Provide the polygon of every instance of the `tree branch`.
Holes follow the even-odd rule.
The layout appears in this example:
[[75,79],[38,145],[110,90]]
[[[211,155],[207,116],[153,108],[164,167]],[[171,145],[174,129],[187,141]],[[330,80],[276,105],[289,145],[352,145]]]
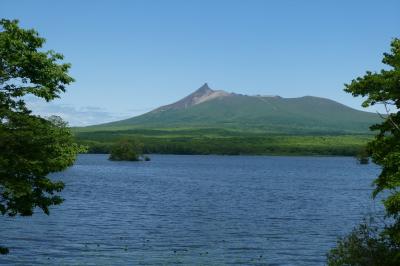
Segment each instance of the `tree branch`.
[[387,117],[391,124],[399,131],[400,131],[400,126],[394,122],[391,116],[390,111],[387,106],[387,102],[384,102],[384,106],[387,114]]

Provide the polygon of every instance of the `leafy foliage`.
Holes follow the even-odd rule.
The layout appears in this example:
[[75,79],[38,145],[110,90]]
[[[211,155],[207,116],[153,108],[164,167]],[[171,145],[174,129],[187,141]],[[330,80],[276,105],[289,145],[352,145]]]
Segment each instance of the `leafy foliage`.
[[[399,189],[400,183],[400,83],[400,39],[394,39],[391,44],[391,53],[384,53],[383,63],[389,66],[389,70],[382,70],[376,73],[368,72],[363,77],[359,77],[346,86],[345,91],[353,94],[353,96],[362,96],[367,98],[363,103],[364,108],[370,106],[381,103],[388,107],[394,107],[396,111],[383,116],[383,122],[372,126],[371,129],[379,132],[372,141],[368,144],[368,149],[371,154],[373,162],[381,166],[382,170],[379,176],[374,182],[375,187],[373,195],[375,197],[382,192],[385,192],[383,201],[386,212],[386,217],[389,223],[382,228],[379,232],[371,236],[364,231],[356,231],[340,242],[337,248],[332,250],[328,261],[333,265],[400,265],[400,193]],[[368,255],[375,257],[373,260],[362,262],[362,258]],[[358,237],[367,235],[369,237]],[[384,255],[388,259],[383,259]]]
[[365,221],[356,228],[346,237],[340,240],[337,245],[328,255],[328,266],[357,265],[361,266],[368,265],[379,265],[394,266],[398,265],[398,246],[386,235],[381,235],[379,226]]
[[47,214],[49,214],[48,206],[62,203],[62,199],[53,193],[63,190],[64,184],[61,182],[53,182],[46,177],[49,173],[63,170],[74,162],[75,156],[79,148],[74,142],[73,136],[64,123],[54,118],[47,120],[39,117],[23,114],[15,113],[8,117],[8,122],[0,124],[0,148],[1,152],[0,159],[0,181],[1,193],[0,210],[3,215],[6,214],[13,216],[20,214],[24,216],[32,215],[34,207],[39,207]]
[[138,161],[141,159],[143,152],[143,145],[137,141],[133,139],[129,140],[127,139],[123,139],[114,144],[111,149],[111,153],[109,158],[110,160],[119,161]]
[[[52,117],[48,119],[33,115],[26,105],[24,100],[26,95],[33,95],[48,101],[58,97],[73,80],[68,74],[69,64],[58,63],[64,56],[53,51],[41,51],[45,40],[41,38],[35,30],[27,30],[19,28],[18,21],[2,19],[0,23],[0,211],[2,215],[15,216],[19,214],[23,216],[32,215],[36,206],[49,215],[49,206],[60,204],[62,199],[57,193],[63,189],[64,183],[53,181],[47,177],[50,173],[63,170],[74,162],[77,154],[81,149],[74,141],[74,137],[63,121],[57,117]],[[8,249],[2,248],[0,253],[7,253]]]

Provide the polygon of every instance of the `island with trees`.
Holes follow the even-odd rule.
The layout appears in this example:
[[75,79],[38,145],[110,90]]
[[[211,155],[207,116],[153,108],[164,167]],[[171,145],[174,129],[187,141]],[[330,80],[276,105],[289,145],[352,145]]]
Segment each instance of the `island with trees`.
[[109,158],[109,160],[114,161],[150,161],[150,157],[143,155],[143,144],[133,139],[122,139],[117,142],[112,146]]

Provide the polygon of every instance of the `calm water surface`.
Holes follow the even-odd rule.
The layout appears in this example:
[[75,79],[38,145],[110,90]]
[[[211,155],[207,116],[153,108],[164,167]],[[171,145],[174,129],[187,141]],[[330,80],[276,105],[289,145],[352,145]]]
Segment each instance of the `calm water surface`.
[[326,252],[334,245],[337,238],[349,231],[367,214],[381,208],[371,200],[371,181],[380,172],[376,165],[358,165],[353,158],[337,157],[279,157],[257,156],[193,156],[153,155],[151,162],[109,162],[106,155],[80,155],[74,167],[53,176],[66,182],[66,187],[62,194],[65,199],[65,203],[52,209],[50,217],[38,212],[32,217],[0,218],[0,243],[11,248],[11,254],[0,257],[0,265],[217,265],[324,265]]

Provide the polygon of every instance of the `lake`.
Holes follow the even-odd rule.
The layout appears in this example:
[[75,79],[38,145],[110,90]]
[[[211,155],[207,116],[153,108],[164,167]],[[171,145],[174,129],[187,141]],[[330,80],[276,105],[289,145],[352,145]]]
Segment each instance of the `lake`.
[[358,165],[353,157],[300,157],[151,155],[151,162],[109,162],[106,155],[80,155],[74,166],[52,177],[65,181],[66,187],[61,195],[65,198],[64,204],[52,208],[49,217],[38,211],[32,217],[0,218],[0,244],[10,248],[10,255],[0,256],[0,265],[229,265],[324,265],[326,252],[334,246],[337,238],[347,233],[369,213],[379,211],[382,207],[371,199],[371,182],[381,170],[375,165]]

